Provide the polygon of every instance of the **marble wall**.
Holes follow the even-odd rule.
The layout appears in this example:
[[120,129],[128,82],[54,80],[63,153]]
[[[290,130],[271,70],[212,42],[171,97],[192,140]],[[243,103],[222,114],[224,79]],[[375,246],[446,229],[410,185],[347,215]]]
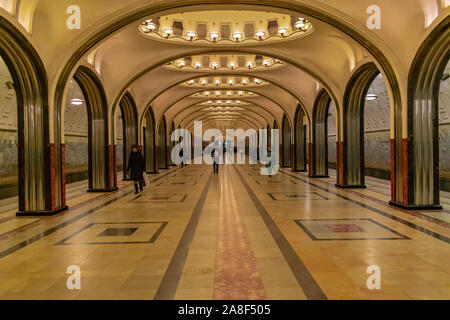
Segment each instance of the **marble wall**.
[[0,178],[2,181],[2,183],[10,183],[17,182],[18,170],[18,159],[17,136],[17,132],[13,131],[0,131]]

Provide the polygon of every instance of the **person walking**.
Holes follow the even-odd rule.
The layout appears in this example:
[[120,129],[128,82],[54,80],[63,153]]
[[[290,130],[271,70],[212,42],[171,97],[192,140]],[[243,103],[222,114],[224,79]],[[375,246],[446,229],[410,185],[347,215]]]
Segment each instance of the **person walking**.
[[145,163],[144,158],[141,151],[139,150],[137,145],[133,145],[132,148],[131,155],[130,153],[127,169],[127,173],[129,173],[131,178],[134,182],[135,194],[139,194],[139,189],[142,193],[144,184],[144,179],[143,175],[145,170]]
[[184,163],[184,152],[182,148],[179,153],[179,156],[181,160],[181,164],[182,168],[183,168],[185,164]]
[[[269,178],[273,177],[272,176],[272,165],[271,161],[268,161],[265,166],[267,169],[269,174]],[[268,147],[267,150],[267,158],[271,159],[271,147]]]
[[217,156],[217,152],[215,148],[212,154],[213,162],[214,160],[213,166],[214,170],[214,174],[219,174],[219,157]]

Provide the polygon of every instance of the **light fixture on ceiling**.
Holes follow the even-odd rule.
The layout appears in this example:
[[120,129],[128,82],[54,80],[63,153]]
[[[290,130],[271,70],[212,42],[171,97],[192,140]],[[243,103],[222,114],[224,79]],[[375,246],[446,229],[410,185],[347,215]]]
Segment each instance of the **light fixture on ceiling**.
[[253,62],[252,61],[248,61],[247,64],[247,66],[250,70],[253,66]]
[[231,61],[229,65],[231,69],[234,69],[236,67],[236,63],[233,61]]
[[186,34],[190,41],[192,41],[196,35],[196,32],[192,31],[188,31],[187,34]]
[[211,31],[210,36],[214,43],[215,42],[216,42],[219,36],[218,32],[212,32]]
[[208,83],[207,82],[206,80],[202,80],[201,84],[204,86]]
[[269,67],[269,60],[265,60],[264,59],[263,64],[265,67]]
[[219,86],[220,85],[220,81],[218,80],[215,81],[216,86]]
[[265,33],[264,31],[260,30],[256,32],[256,37],[257,35],[258,39],[262,41],[264,37]]
[[221,92],[220,91],[216,91],[216,96],[220,96],[221,94]]
[[207,90],[205,93],[205,96],[209,96],[210,94],[209,90],[208,92]]
[[184,60],[181,60],[178,65],[179,65],[180,68],[183,68],[185,65],[186,64]]
[[283,37],[286,36],[286,32],[288,31],[288,28],[284,27],[280,27],[278,30],[278,31]]
[[232,94],[231,90],[230,92],[229,90],[227,93],[228,96],[231,96]]
[[378,96],[377,95],[373,93],[369,93],[368,95],[367,93],[366,100],[368,101],[372,101],[377,100]]
[[242,36],[241,32],[235,32],[233,33],[233,37],[237,43],[238,41],[239,43],[239,39],[240,40]]
[[217,62],[213,62],[212,65],[213,69],[217,69],[218,67],[218,63]]
[[305,19],[301,18],[299,18],[299,20],[295,23],[295,27],[298,29],[302,29],[305,25]]
[[201,64],[200,62],[196,62],[194,65],[195,68],[198,69],[200,68]]
[[73,105],[81,105],[83,104],[83,100],[78,98],[74,98],[70,100],[70,103]]
[[247,81],[245,78],[243,81],[242,79],[242,83],[245,87],[247,85]]
[[191,85],[193,85],[195,82],[195,80],[190,80],[189,83]]
[[229,81],[229,85],[232,86],[233,86],[234,82],[231,78]]
[[164,31],[166,35],[167,38],[169,38],[172,33],[173,35],[173,29],[169,28],[165,28],[167,29],[164,29]]
[[146,27],[149,32],[151,32],[155,30],[156,29],[156,25],[153,21],[152,23],[152,20],[147,20],[146,23]]
[[260,84],[260,80],[256,78],[254,80],[255,85],[256,84]]

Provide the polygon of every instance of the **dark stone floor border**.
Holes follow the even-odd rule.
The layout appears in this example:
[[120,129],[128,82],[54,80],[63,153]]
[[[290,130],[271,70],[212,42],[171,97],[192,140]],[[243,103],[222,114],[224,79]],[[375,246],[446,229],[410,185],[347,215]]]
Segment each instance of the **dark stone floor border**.
[[235,169],[242,183],[253,202],[265,224],[279,248],[296,279],[299,285],[302,289],[308,299],[315,300],[327,300],[326,296],[309,271],[276,224],[264,206],[253,191],[237,168],[234,166]]
[[212,181],[213,174],[211,173],[191,216],[180,241],[173,255],[169,265],[154,297],[154,300],[173,300],[175,296],[176,292],[187,258],[201,215]]

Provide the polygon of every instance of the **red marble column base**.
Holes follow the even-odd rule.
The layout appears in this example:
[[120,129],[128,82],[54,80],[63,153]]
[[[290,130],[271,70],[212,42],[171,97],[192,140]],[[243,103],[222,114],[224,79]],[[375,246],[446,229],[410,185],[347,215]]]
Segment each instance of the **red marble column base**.
[[117,153],[117,145],[114,145],[113,148],[114,149],[113,152],[114,163],[113,167],[114,175],[114,186],[118,186],[117,171],[117,164],[118,160]]
[[391,173],[390,171],[391,187],[391,201],[395,201],[396,199],[396,154],[395,139],[391,139],[390,142],[390,165]]
[[409,141],[406,137],[402,142],[402,146],[403,148],[402,152],[403,162],[403,202],[401,203],[394,201],[390,201],[390,205],[401,208],[405,210],[441,210],[444,208],[440,205],[416,205],[411,203],[415,199],[410,199],[409,194],[409,163],[408,159]]
[[49,158],[50,174],[49,180],[50,178],[50,207],[48,210],[38,211],[20,211],[16,213],[16,216],[21,217],[49,216],[51,216],[67,210],[68,206],[66,205],[65,186],[66,182],[65,175],[65,145],[61,143],[61,199],[62,205],[58,209],[56,206],[56,195],[55,178],[56,174],[55,169],[55,148],[53,142],[48,145]]
[[336,151],[337,150],[336,154],[337,158],[336,168],[337,172],[336,171],[337,183],[339,185],[344,185],[344,154],[343,150],[344,146],[344,142],[336,142],[337,147]]
[[314,146],[313,143],[308,143],[308,157],[307,162],[309,166],[309,172],[308,176],[310,177],[313,177],[314,175],[314,155],[313,150]]
[[65,144],[61,144],[61,197],[62,207],[66,207],[66,163],[65,152],[66,148]]

